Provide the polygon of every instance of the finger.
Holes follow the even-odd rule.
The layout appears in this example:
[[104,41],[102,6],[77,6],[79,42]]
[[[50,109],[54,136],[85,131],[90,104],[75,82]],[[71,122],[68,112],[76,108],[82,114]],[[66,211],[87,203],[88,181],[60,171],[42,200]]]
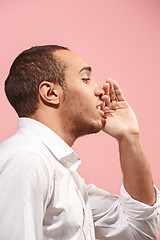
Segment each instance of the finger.
[[105,83],[103,86],[103,89],[106,95],[109,95],[109,91],[110,91],[109,87],[109,83]]
[[110,97],[107,95],[103,95],[101,98],[101,99],[104,103],[104,106],[103,107],[109,104],[110,102]]
[[108,79],[107,77],[106,83],[108,83],[110,87],[110,97],[111,101],[116,101],[117,99],[116,98],[115,89],[114,91],[113,81],[111,77],[109,77]]
[[109,82],[113,81],[111,77],[108,77],[106,81],[107,82],[111,83]]
[[110,88],[109,83],[105,83],[103,87],[104,93],[104,94],[101,98],[102,100],[106,102],[106,105],[109,101],[110,103]]
[[122,91],[119,86],[117,82],[114,80],[113,83],[113,85],[116,97],[118,101],[125,101],[125,98],[122,92]]
[[110,86],[110,97],[111,101],[116,101],[117,99],[116,100],[116,95],[113,84],[113,81],[111,81]]

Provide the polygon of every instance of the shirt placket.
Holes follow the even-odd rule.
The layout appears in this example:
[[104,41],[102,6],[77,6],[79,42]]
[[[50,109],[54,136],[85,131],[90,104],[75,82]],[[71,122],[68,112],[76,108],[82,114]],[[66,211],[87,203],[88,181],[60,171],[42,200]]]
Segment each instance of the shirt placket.
[[[83,222],[82,226],[83,238],[85,240],[95,240],[94,232],[93,229],[94,229],[93,224],[92,225],[93,219],[91,218],[91,214],[89,210],[87,212],[88,198],[88,196],[86,191],[82,185],[82,184],[79,183],[79,180],[77,175],[76,172],[69,171],[71,172],[71,175],[75,183],[76,190],[79,198],[82,205],[83,213]],[[81,237],[80,239],[82,239]],[[89,214],[88,212],[89,211]]]

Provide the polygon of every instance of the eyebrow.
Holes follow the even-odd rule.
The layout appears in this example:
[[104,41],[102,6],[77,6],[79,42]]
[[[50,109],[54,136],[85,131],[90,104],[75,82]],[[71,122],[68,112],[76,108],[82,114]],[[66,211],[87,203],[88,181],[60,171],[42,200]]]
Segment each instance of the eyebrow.
[[90,66],[86,66],[82,68],[79,72],[80,73],[84,70],[86,70],[90,72],[92,71],[92,68]]

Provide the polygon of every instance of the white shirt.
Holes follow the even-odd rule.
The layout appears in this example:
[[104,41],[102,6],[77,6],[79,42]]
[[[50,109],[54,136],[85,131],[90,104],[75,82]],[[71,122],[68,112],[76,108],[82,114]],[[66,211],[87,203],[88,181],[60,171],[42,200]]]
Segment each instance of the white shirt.
[[18,130],[16,134],[4,142],[0,146],[0,240],[84,240],[94,240],[96,238],[100,239],[127,240],[156,239],[158,235],[158,219],[160,204],[160,194],[157,188],[157,203],[153,206],[149,206],[139,202],[131,198],[122,185],[121,192],[121,196],[112,195],[107,192],[97,188],[93,185],[85,185],[83,180],[76,171],[80,161],[71,148],[58,136],[50,129],[44,125],[34,120],[27,118],[20,118],[18,124]]

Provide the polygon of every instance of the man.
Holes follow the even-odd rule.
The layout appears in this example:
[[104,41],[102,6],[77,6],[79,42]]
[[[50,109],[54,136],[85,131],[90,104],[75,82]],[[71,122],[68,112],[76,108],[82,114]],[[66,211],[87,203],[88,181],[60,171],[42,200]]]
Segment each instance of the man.
[[[0,222],[0,239],[29,240],[49,239],[70,240],[92,240],[96,238],[101,239],[127,240],[154,239],[158,238],[158,220],[160,201],[160,193],[153,185],[149,166],[139,139],[139,130],[136,118],[132,110],[126,101],[116,81],[109,78],[101,89],[93,80],[91,74],[91,67],[78,55],[63,47],[53,45],[47,46],[34,47],[21,53],[15,60],[11,67],[9,75],[5,83],[5,90],[9,101],[19,115],[18,130],[16,134],[0,145],[0,211],[1,215]],[[121,196],[112,195],[91,185],[86,185],[76,171],[80,161],[76,155],[70,147],[79,136],[98,132],[102,130],[118,140],[120,153],[120,159],[123,175],[123,184],[121,190]]]

